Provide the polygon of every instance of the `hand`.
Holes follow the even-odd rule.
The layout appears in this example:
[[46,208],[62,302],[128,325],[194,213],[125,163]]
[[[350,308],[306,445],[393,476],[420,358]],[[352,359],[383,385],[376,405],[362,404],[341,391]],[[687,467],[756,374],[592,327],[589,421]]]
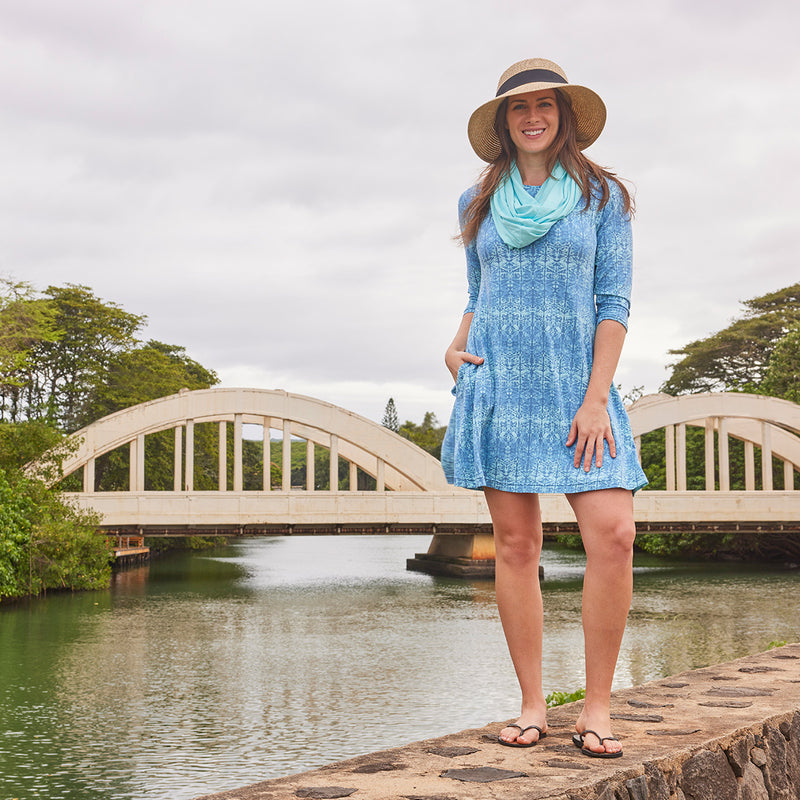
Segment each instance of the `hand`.
[[615,443],[606,404],[585,400],[577,412],[572,422],[566,444],[567,448],[577,441],[574,459],[574,467],[579,468],[582,460],[584,472],[589,472],[593,457],[597,468],[602,466],[604,447],[604,441],[608,442],[610,454],[612,458],[616,457]]
[[457,350],[451,346],[446,352],[445,357],[445,363],[453,378],[455,383],[458,371],[462,364],[466,362],[472,363],[478,365],[483,364],[484,360],[483,358],[462,350]]

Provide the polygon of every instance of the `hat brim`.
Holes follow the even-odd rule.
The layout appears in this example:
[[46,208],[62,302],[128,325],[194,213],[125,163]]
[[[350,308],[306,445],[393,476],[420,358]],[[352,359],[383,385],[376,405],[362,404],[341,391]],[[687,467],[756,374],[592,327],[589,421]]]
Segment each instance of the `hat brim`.
[[607,113],[605,105],[601,98],[592,90],[579,85],[536,82],[519,86],[481,105],[470,117],[468,125],[468,137],[471,145],[478,156],[486,162],[492,162],[498,158],[502,152],[500,142],[494,127],[497,108],[506,98],[521,94],[548,89],[558,89],[569,97],[576,122],[576,139],[578,147],[582,150],[588,147],[598,138],[604,127]]

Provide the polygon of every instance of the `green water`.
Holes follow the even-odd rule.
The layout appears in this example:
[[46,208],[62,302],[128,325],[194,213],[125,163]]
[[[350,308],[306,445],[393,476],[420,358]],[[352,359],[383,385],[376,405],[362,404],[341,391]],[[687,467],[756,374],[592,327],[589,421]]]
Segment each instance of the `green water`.
[[[352,537],[245,539],[213,553],[180,556],[117,575],[110,591],[77,595],[58,595],[0,609],[0,800],[38,798],[53,800],[181,800],[311,768],[339,759],[514,716],[519,696],[495,609],[493,584],[435,578],[405,571],[405,558],[427,548],[428,537]],[[690,565],[638,560],[634,601],[617,673],[616,686],[631,685],[766,649],[771,640],[800,640],[796,572],[726,565]],[[545,552],[545,690],[572,690],[584,684],[580,615],[581,556],[574,553],[551,548]]]

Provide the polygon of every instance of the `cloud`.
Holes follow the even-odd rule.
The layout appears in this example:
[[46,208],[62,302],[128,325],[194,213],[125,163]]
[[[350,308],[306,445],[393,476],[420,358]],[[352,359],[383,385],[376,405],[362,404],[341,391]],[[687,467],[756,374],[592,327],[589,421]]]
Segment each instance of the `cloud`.
[[474,0],[378,4],[355,0],[288,5],[241,0],[133,2],[14,0],[4,3],[0,41],[0,169],[0,269],[40,286],[77,282],[149,319],[148,336],[182,345],[230,385],[248,380],[264,387],[309,392],[378,418],[389,395],[419,418],[427,406],[443,417],[450,407],[449,381],[441,356],[458,323],[466,295],[464,256],[453,242],[456,199],[482,168],[465,139],[466,118],[493,93],[500,71],[520,57],[545,54],[563,65],[572,79],[597,89],[610,109],[606,131],[588,155],[632,181],[636,189],[635,282],[631,329],[617,381],[654,390],[666,376],[667,351],[722,327],[739,311],[739,301],[795,282],[799,233],[790,176],[799,168],[795,144],[800,112],[790,101],[799,79],[793,37],[799,11],[787,3],[770,0],[755,7],[736,1],[721,14],[717,2],[578,2],[535,9],[520,0],[503,0],[489,7]]

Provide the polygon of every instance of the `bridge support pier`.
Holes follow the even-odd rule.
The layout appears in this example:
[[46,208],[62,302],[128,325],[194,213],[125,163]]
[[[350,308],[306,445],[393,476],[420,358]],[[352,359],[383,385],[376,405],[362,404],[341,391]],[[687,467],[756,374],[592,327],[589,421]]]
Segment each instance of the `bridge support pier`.
[[433,575],[476,578],[494,578],[495,570],[495,548],[493,533],[470,533],[468,534],[434,534],[427,553],[417,553],[413,559],[407,559],[407,569]]

